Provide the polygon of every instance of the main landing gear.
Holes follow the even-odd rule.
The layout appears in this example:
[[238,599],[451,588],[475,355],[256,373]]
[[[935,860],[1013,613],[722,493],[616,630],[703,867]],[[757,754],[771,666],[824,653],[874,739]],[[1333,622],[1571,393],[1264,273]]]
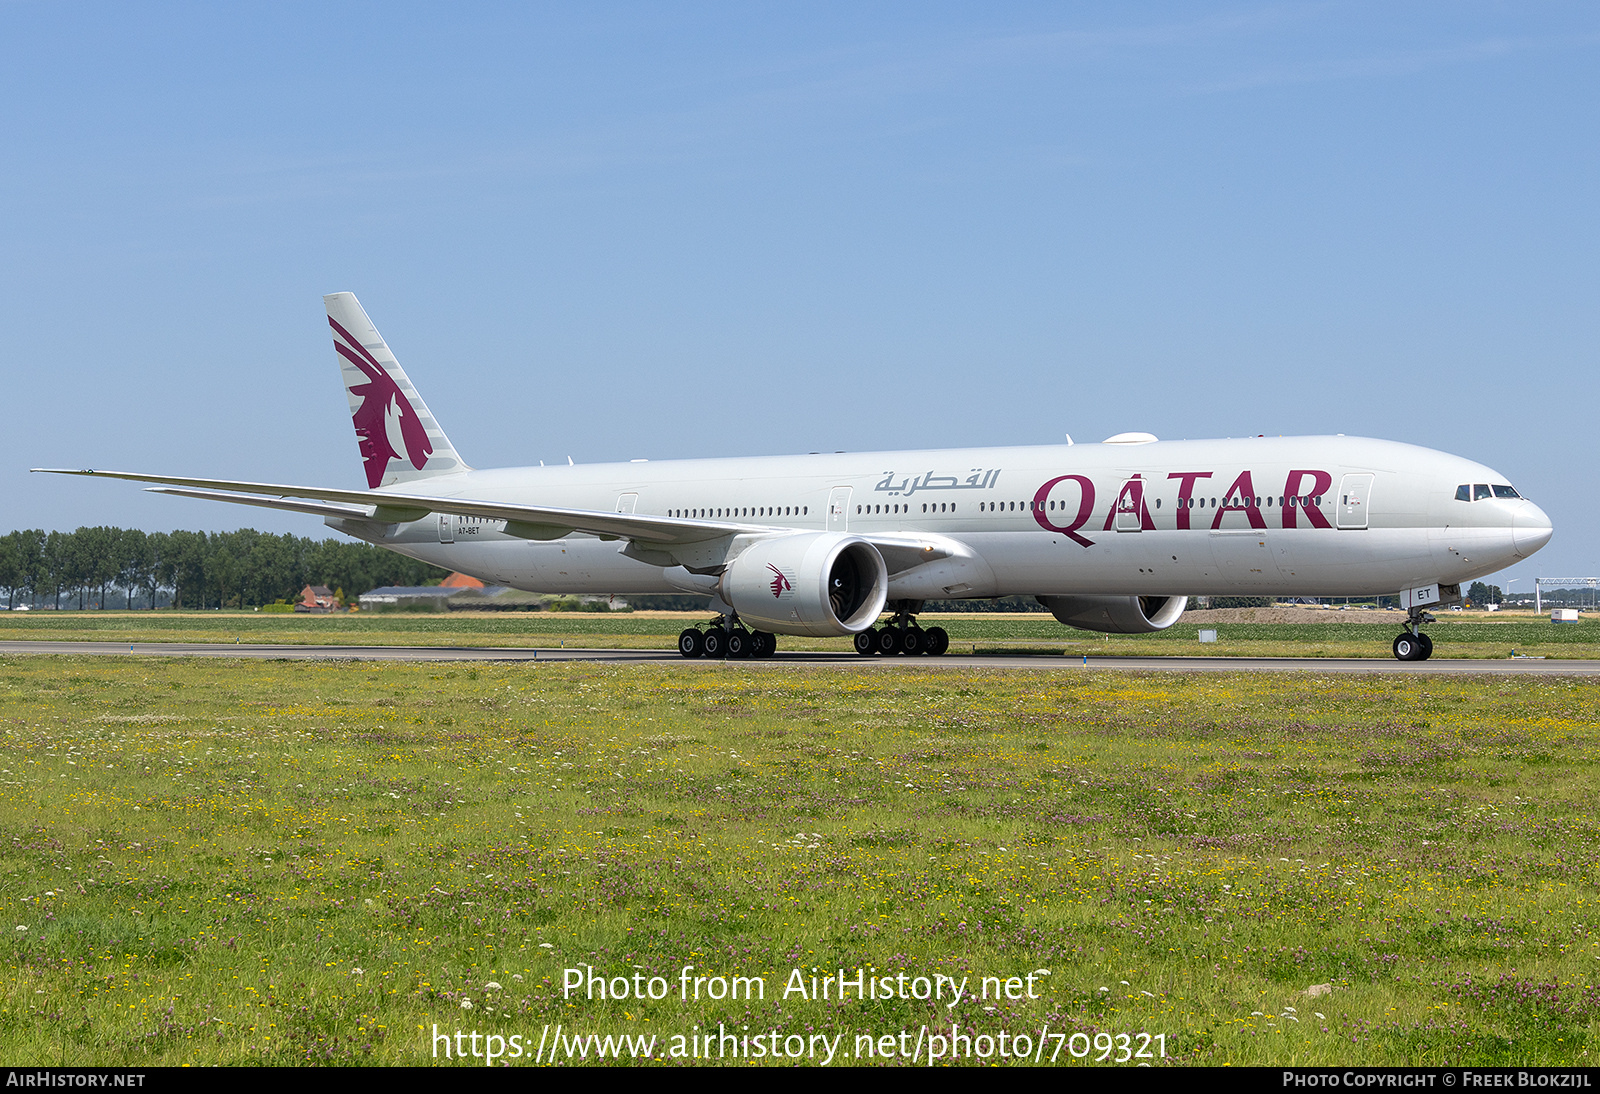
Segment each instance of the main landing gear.
[[857,653],[864,656],[883,655],[914,655],[942,656],[949,648],[949,636],[943,628],[934,627],[924,630],[916,622],[914,610],[922,605],[916,601],[914,608],[901,604],[895,605],[895,613],[888,622],[877,628],[871,628],[854,636],[854,647]]
[[706,658],[736,660],[771,657],[777,650],[776,637],[771,633],[746,630],[735,617],[720,616],[705,626],[686,629],[679,634],[678,650],[684,658]]
[[1409,613],[1406,625],[1408,629],[1395,638],[1393,645],[1394,656],[1400,661],[1423,661],[1428,659],[1433,651],[1433,644],[1430,637],[1419,629],[1422,624],[1436,622],[1435,618],[1432,614],[1420,609],[1413,608]]

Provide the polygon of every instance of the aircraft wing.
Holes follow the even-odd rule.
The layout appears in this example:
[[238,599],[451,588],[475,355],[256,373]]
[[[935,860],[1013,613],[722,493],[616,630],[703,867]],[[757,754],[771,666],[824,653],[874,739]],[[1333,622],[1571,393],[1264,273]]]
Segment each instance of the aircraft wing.
[[[161,484],[160,492],[309,513],[385,522],[411,522],[435,512],[508,522],[507,533],[533,539],[556,539],[572,531],[613,539],[627,539],[662,545],[695,543],[733,535],[788,531],[767,525],[604,512],[372,490],[352,490],[155,475],[111,471],[36,468],[38,472],[103,477]],[[293,499],[336,503],[320,506]]]
[[[155,475],[112,471],[35,468],[36,472],[102,477],[161,484],[150,488],[153,492],[348,519],[398,523],[419,520],[432,512],[507,521],[507,533],[531,539],[555,539],[572,532],[663,546],[697,543],[740,534],[787,534],[796,529],[759,524],[594,511],[371,490],[352,490]],[[932,561],[967,552],[945,536],[910,533],[855,533],[878,548],[890,575]]]

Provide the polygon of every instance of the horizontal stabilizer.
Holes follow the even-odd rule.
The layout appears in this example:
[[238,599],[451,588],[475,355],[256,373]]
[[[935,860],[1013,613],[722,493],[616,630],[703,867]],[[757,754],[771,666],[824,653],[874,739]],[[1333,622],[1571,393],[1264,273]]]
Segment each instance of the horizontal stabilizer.
[[146,488],[148,492],[250,505],[279,510],[352,519],[370,519],[373,514],[373,507],[359,507],[275,498],[256,497],[219,491],[160,486]]

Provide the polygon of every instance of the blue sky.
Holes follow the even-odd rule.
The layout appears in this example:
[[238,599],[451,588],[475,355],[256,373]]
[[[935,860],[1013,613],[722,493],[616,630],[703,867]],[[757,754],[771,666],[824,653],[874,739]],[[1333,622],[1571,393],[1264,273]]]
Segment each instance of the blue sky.
[[1505,577],[1600,572],[1589,408],[1596,396],[1600,7],[1576,3],[445,5],[0,3],[0,199],[0,359],[10,383],[0,471],[8,527],[264,528],[323,536],[316,519],[143,494],[136,486],[27,476],[27,466],[90,466],[353,486],[363,482],[319,296],[355,291],[465,457],[476,466],[615,459],[1095,440],[1126,429],[1180,437],[1343,432],[1406,440],[1488,462],[1550,511],[1558,531],[1549,548]]

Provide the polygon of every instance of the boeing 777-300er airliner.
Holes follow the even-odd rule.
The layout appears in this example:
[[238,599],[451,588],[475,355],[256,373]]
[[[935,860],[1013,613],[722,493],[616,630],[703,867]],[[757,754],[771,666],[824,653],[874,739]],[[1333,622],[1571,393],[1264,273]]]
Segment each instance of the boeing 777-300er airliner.
[[709,594],[718,618],[679,635],[683,656],[764,657],[776,651],[775,635],[850,636],[861,654],[943,654],[949,639],[940,627],[920,628],[915,617],[928,600],[1033,595],[1064,625],[1105,633],[1147,633],[1173,626],[1192,595],[1305,596],[1398,594],[1409,618],[1392,649],[1399,660],[1426,660],[1433,644],[1419,626],[1433,619],[1428,609],[1459,602],[1461,584],[1529,557],[1553,534],[1548,516],[1488,466],[1409,444],[1342,436],[1162,442],[1147,433],[1125,433],[1091,444],[690,460],[476,470],[464,463],[352,293],[336,293],[324,298],[369,489],[351,490],[89,470],[60,472],[154,482],[158,492],[314,514],[338,531],[418,559],[515,588],[552,593]]

